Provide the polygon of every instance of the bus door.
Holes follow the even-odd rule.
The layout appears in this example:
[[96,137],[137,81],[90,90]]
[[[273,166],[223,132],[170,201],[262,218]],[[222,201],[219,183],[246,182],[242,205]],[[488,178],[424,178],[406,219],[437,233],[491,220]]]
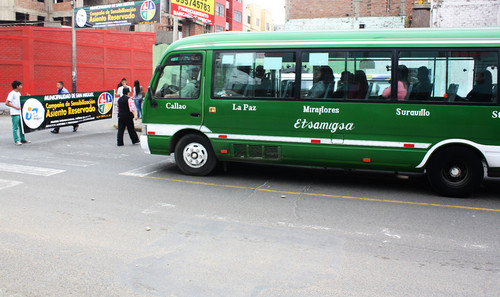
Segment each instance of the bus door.
[[205,80],[205,71],[203,63],[205,52],[200,52],[178,53],[173,53],[166,57],[156,71],[152,85],[152,100],[145,103],[145,113],[147,113],[148,125],[152,127],[155,124],[156,135],[171,136],[176,132],[176,127],[189,127],[195,129],[199,129],[203,121],[203,114],[202,110],[203,100],[203,91]]

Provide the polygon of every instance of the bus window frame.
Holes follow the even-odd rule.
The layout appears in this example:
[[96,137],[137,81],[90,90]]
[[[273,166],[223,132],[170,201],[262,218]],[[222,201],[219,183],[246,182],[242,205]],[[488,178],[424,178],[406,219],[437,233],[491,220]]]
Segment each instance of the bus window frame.
[[[158,85],[163,75],[164,71],[167,66],[197,65],[199,65],[201,73],[200,76],[200,83],[202,84],[204,80],[206,74],[205,65],[205,61],[207,58],[207,51],[183,51],[181,52],[173,52],[168,54],[157,66],[155,72],[159,74],[156,77],[156,81],[151,86],[152,99],[159,100],[170,100],[174,99],[187,100],[198,100],[203,94],[203,88],[200,87],[200,92],[197,98],[188,98],[172,97],[174,98],[160,97],[156,96]],[[184,62],[174,63],[170,62],[170,59],[178,54],[178,56],[185,55],[200,55],[201,57],[199,64],[188,63]]]
[[[386,47],[368,48],[326,48],[294,48],[272,49],[254,48],[256,49],[218,49],[212,51],[212,59],[210,93],[211,98],[215,100],[236,100],[275,101],[326,102],[373,103],[381,104],[386,103],[438,105],[457,105],[480,106],[493,106],[500,105],[500,97],[497,92],[496,100],[491,102],[443,101],[431,101],[397,100],[397,83],[392,83],[392,81],[397,81],[397,70],[400,60],[400,52],[411,51],[433,51],[438,52],[442,51],[446,52],[446,59],[448,60],[451,52],[457,51],[470,52],[479,52],[484,51],[497,53],[498,68],[500,69],[500,49],[495,47],[404,47],[390,48]],[[300,90],[302,81],[303,53],[326,52],[386,52],[391,53],[390,59],[391,63],[391,98],[385,98],[352,99],[346,100],[343,98],[314,98],[308,99],[300,98]],[[261,97],[244,97],[240,96],[222,97],[215,96],[215,76],[216,58],[217,54],[226,52],[237,53],[275,52],[280,53],[294,53],[296,62],[295,81],[296,86],[292,97],[281,97],[277,98]],[[500,72],[495,83],[498,87],[500,80]]]
[[[228,49],[214,50],[212,51],[211,82],[210,98],[214,100],[244,100],[273,101],[296,101],[296,96],[297,88],[295,88],[293,96],[288,98],[286,97],[280,97],[276,98],[268,97],[254,97],[232,96],[223,97],[215,95],[215,85],[216,81],[215,77],[216,73],[216,60],[217,54],[222,53],[255,53],[259,52],[272,53],[290,53],[295,54],[295,59],[296,69],[298,69],[299,62],[298,51],[297,49],[291,49],[287,48],[281,49],[269,49],[257,48],[255,49]],[[297,71],[295,71],[295,82],[297,82],[298,76]]]
[[[400,56],[400,52],[415,51],[425,52],[426,51],[445,52],[446,54],[445,58],[448,64],[451,52],[488,52],[497,53],[497,64],[496,66],[500,71],[500,48],[494,47],[427,47],[423,48],[419,47],[415,48],[405,48],[401,47],[395,49],[396,64],[395,65],[399,66]],[[450,105],[483,106],[495,106],[500,105],[499,95],[497,91],[496,99],[491,102],[457,101],[423,101],[411,100],[397,101],[398,103],[413,104],[438,105]],[[499,70],[497,77],[497,81],[491,83],[496,83],[497,87],[500,80],[500,72]],[[447,81],[448,79],[448,68],[446,71]]]

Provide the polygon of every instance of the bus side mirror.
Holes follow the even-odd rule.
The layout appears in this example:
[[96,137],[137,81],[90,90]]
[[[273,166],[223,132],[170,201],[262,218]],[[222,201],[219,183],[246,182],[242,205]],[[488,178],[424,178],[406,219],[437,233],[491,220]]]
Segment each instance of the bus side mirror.
[[146,100],[149,100],[150,104],[151,107],[153,108],[157,108],[158,106],[157,102],[153,100],[153,94],[152,90],[150,86],[148,86],[146,97],[145,101]]

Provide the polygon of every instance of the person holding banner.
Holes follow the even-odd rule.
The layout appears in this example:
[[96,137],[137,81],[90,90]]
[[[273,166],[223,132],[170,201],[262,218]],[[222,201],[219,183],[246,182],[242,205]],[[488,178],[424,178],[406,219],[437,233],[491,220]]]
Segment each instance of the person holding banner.
[[10,113],[12,121],[12,128],[15,145],[21,145],[26,143],[30,143],[30,141],[26,140],[24,134],[21,115],[21,104],[20,99],[22,87],[22,83],[16,80],[11,83],[13,89],[8,95],[5,105],[10,107]]
[[[69,93],[67,89],[63,87],[65,86],[64,85],[63,81],[59,81],[58,83],[57,81],[57,94],[67,94]],[[58,135],[60,127],[55,127],[51,132]],[[78,124],[74,124],[73,127],[73,132],[76,132],[79,126]]]
[[134,101],[128,96],[129,92],[129,88],[123,88],[123,96],[120,97],[118,101],[118,127],[117,142],[117,146],[124,146],[123,138],[125,127],[126,127],[129,135],[133,144],[139,143],[140,141],[134,127],[134,119],[137,119],[137,116],[134,105]]
[[122,78],[121,82],[118,84],[117,89],[115,96],[117,98],[119,98],[123,96],[123,89],[126,88],[129,90],[129,93],[133,91],[132,90],[127,84],[127,82],[126,78]]

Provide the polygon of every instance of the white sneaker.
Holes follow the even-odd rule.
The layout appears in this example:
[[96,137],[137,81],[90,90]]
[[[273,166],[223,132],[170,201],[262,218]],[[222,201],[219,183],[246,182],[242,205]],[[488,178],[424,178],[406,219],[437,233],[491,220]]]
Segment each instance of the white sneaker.
[[18,145],[19,146],[23,144],[19,141],[18,141],[14,143],[16,144],[14,145]]

